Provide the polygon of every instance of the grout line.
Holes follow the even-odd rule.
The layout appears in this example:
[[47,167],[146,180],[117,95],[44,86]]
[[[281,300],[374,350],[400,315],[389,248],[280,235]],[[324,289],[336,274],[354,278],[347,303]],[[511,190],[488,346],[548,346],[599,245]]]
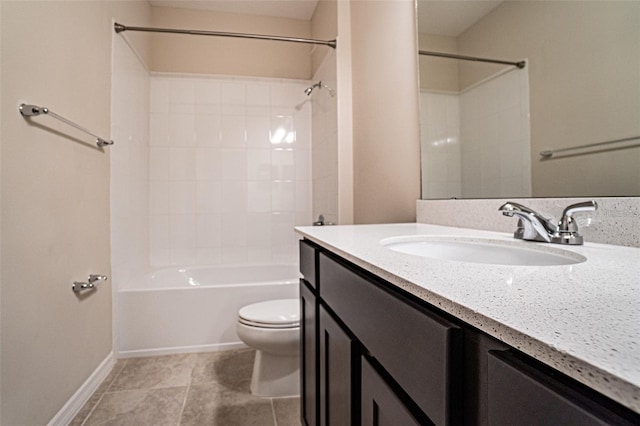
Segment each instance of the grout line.
[[119,371],[117,371],[113,379],[108,385],[103,393],[107,393],[115,382],[121,373],[124,369],[128,362],[128,360],[124,360],[124,361],[122,364],[122,366]]
[[270,402],[272,410],[273,419],[274,423],[274,426],[277,426],[277,417],[275,411],[274,398],[270,398]]
[[89,412],[83,420],[80,426],[84,426],[93,413],[104,397],[107,392],[123,370],[128,361],[126,359],[119,371],[117,371],[113,379],[108,385],[102,393],[99,398],[93,406]]
[[177,422],[177,426],[179,426],[181,423],[182,418],[186,404],[192,381],[193,373],[193,368],[195,367],[192,367],[191,372],[188,383],[186,387],[185,394],[183,400],[181,409],[178,418]]

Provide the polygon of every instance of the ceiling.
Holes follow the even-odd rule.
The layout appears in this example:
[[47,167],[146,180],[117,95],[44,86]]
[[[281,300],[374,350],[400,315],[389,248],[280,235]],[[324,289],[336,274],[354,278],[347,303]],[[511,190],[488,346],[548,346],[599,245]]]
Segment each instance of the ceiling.
[[[457,36],[500,4],[504,0],[418,0],[418,25],[421,32],[451,36]],[[310,20],[319,0],[149,0],[152,6],[173,7],[215,11]]]

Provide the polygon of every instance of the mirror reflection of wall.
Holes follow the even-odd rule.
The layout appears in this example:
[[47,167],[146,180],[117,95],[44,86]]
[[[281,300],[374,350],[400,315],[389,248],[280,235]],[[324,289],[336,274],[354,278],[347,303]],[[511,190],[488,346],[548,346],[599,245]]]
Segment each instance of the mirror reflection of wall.
[[635,138],[622,143],[558,153],[548,160],[540,156],[540,151],[568,148],[640,135],[640,2],[610,1],[605,2],[515,1],[450,1],[418,0],[420,50],[425,50],[512,61],[528,60],[526,68],[449,59],[420,55],[422,188],[422,199],[593,196],[640,196],[640,139]]
[[527,69],[509,68],[461,90],[455,91],[443,91],[421,88],[420,99],[422,109],[421,126],[421,151],[424,170],[422,186],[423,198],[481,198],[528,197],[532,196],[531,181],[529,118],[529,89]]

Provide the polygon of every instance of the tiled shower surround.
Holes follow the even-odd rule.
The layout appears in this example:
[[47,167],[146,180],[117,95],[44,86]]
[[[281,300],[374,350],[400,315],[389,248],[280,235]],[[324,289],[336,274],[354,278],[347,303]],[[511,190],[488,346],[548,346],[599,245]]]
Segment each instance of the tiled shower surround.
[[423,199],[472,197],[491,198],[507,196],[527,197],[531,195],[530,130],[529,121],[529,89],[527,69],[512,68],[456,93],[421,92],[421,146],[423,170]]
[[296,260],[296,237],[293,232],[293,226],[312,222],[311,131],[311,107],[303,91],[310,83],[305,81],[247,78],[152,74],[150,84],[149,210],[150,216],[150,262],[152,267],[195,264],[290,263]]

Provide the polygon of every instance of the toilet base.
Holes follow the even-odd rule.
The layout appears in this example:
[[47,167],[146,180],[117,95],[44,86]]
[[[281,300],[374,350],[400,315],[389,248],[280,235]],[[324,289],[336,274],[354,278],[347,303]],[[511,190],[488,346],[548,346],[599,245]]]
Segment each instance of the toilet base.
[[256,352],[250,388],[253,395],[264,397],[291,397],[300,395],[300,375],[299,371],[300,361],[298,353],[291,355],[284,355],[272,354],[257,350]]

